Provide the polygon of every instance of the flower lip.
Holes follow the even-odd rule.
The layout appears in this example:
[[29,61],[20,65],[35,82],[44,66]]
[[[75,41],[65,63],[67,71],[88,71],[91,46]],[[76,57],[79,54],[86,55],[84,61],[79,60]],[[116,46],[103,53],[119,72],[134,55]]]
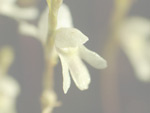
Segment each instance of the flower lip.
[[[68,53],[69,55],[65,56],[67,55],[61,54],[59,52],[59,56],[62,64],[63,81],[63,85],[64,93],[66,94],[68,90],[70,87],[71,83],[70,79],[70,75],[71,75],[72,78],[76,85],[80,90],[84,90],[88,89],[90,82],[91,81],[89,72],[87,68],[80,58],[80,57],[76,51],[75,53],[70,55],[71,54],[69,53]],[[70,72],[70,74],[68,73]]]
[[77,29],[73,28],[61,28],[59,29],[58,29],[54,35],[55,42],[55,46],[58,48],[68,48],[72,47],[72,48],[81,46],[82,45],[88,41],[88,37],[86,36],[81,32]]

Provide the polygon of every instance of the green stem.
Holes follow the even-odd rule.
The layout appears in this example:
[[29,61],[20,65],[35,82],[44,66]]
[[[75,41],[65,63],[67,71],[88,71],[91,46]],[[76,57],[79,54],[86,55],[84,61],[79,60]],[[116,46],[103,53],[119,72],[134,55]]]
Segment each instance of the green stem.
[[[47,3],[49,7],[49,27],[48,29],[49,33],[47,37],[47,42],[44,47],[45,57],[45,71],[43,81],[43,90],[42,97],[41,99],[43,108],[42,112],[45,113],[49,113],[50,111],[48,110],[51,110],[58,105],[56,104],[58,103],[56,98],[57,96],[54,91],[54,68],[56,64],[53,60],[57,60],[53,57],[52,53],[53,55],[54,44],[54,40],[53,35],[55,34],[57,23],[57,17],[58,11],[60,4],[57,3],[59,3],[58,0],[47,0]],[[47,93],[49,94],[44,94]]]

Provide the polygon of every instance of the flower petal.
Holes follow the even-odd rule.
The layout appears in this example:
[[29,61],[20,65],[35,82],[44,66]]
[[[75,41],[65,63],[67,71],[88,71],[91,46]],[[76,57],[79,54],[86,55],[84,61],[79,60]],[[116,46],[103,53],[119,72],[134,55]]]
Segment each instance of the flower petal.
[[80,52],[79,52],[82,59],[83,59],[92,66],[99,69],[102,69],[107,67],[107,62],[100,56],[96,53],[88,49],[84,46],[82,46],[79,48]]
[[68,66],[63,57],[64,56],[59,55],[61,62],[62,66],[63,80],[63,88],[65,95],[70,87],[71,82],[69,72]]
[[145,38],[149,37],[150,33],[150,21],[147,19],[140,17],[132,17],[127,19],[122,23],[122,24],[120,28],[120,32],[119,33],[121,40],[125,41],[126,40],[129,38],[129,41],[131,37],[135,38],[141,38],[145,39]]
[[39,27],[38,31],[39,29],[38,33],[38,37],[45,45],[48,33],[48,18],[49,8],[47,7],[42,14],[39,21],[38,26]]
[[[72,20],[69,8],[64,4],[62,4],[59,10],[57,19],[58,21],[57,25],[57,29],[63,27],[70,27],[74,26],[72,24]],[[39,39],[43,40],[41,41],[45,43],[47,38],[48,32],[48,24],[49,26],[48,19],[51,19],[49,18],[48,18],[49,12],[49,8],[47,7],[42,14],[40,20],[38,24],[39,30]]]
[[90,82],[91,81],[89,73],[86,67],[81,60],[78,55],[73,55],[69,57],[65,60],[68,62],[69,69],[72,77],[76,85],[80,90],[84,90],[88,89]]
[[150,80],[150,65],[148,51],[149,51],[148,40],[150,33],[150,24],[149,20],[145,19],[146,18],[137,17],[133,17],[128,19],[122,24],[120,31],[120,33],[121,45],[128,58],[130,61],[131,65],[132,65],[138,79],[145,82],[149,82]]
[[39,12],[37,8],[35,7],[21,8],[16,5],[14,5],[14,9],[11,10],[14,12],[11,12],[15,14],[13,14],[14,16],[15,17],[21,19],[29,20],[33,20],[37,18],[39,14]]
[[149,82],[150,80],[150,71],[149,67],[150,69],[149,56],[147,55],[147,51],[148,52],[146,48],[147,48],[146,45],[147,47],[146,42],[146,40],[144,40],[144,37],[127,37],[125,41],[125,38],[123,42],[122,40],[122,45],[123,49],[127,56],[130,61],[130,62],[132,65],[137,77],[138,77],[138,79],[142,81]]
[[144,82],[150,82],[150,65],[148,61],[144,59],[142,60],[144,61],[142,61],[136,64],[139,64],[135,66],[134,65],[134,69],[139,80],[143,81]]
[[24,20],[33,20],[37,18],[39,13],[38,9],[34,7],[26,8],[20,8],[17,4],[13,3],[5,2],[2,4],[0,4],[0,13],[9,17],[13,18],[17,20],[23,19]]
[[35,26],[24,21],[21,21],[19,25],[19,32],[24,35],[29,36],[36,38],[37,38],[37,30],[36,26]]
[[86,42],[88,41],[88,37],[86,36],[81,32],[77,29],[73,28],[61,28],[57,30],[54,36],[55,40],[55,44],[57,48],[64,48],[75,47],[80,46]]
[[63,27],[72,27],[73,26],[72,17],[69,9],[67,5],[63,4],[62,4],[59,10],[58,15],[58,20],[57,29]]

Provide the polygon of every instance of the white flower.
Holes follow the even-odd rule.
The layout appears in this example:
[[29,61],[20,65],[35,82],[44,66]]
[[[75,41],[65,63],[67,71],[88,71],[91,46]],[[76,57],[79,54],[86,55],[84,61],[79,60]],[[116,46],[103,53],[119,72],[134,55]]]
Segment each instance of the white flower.
[[12,76],[4,75],[0,75],[0,113],[16,113],[16,99],[19,93],[20,93],[20,89],[19,85],[16,80],[11,77]]
[[[60,59],[62,64],[63,82],[63,88],[65,93],[67,93],[71,83],[69,72],[70,72],[73,79],[75,83],[80,90],[86,90],[88,87],[90,83],[90,76],[88,70],[82,61],[82,59],[84,60],[91,65],[96,68],[101,69],[106,67],[106,61],[96,53],[87,49],[83,44],[87,42],[88,41],[88,37],[86,36],[78,30],[74,28],[70,28],[73,27],[72,21],[71,14],[67,6],[63,4],[62,5],[59,10],[58,13],[57,21],[58,21],[57,25],[57,29],[53,37],[55,41],[54,43],[55,47],[54,47],[53,51]],[[48,8],[46,8],[46,9],[41,16],[37,30],[37,37],[43,44],[43,46],[46,42],[48,33]],[[34,37],[36,33],[36,30],[34,30],[34,27],[30,26],[30,31],[33,31],[33,33],[29,32],[29,34],[33,34]],[[25,27],[23,28],[27,28],[27,24],[24,24]]]
[[19,7],[16,3],[16,0],[0,0],[0,14],[4,15],[17,20],[32,20],[36,18],[37,18],[38,14],[38,12],[37,8],[33,7],[23,8]]
[[150,81],[150,51],[149,53],[150,47],[150,21],[146,19],[139,17],[132,17],[134,18],[127,19],[122,26],[121,31],[120,33],[123,50],[124,50],[131,63],[138,78],[143,81]]
[[87,49],[83,44],[87,42],[88,41],[88,37],[86,36],[78,30],[74,28],[61,28],[57,30],[54,36],[55,42],[55,47],[62,64],[63,82],[63,87],[64,93],[67,93],[71,83],[69,71],[76,85],[80,90],[87,90],[90,83],[90,76],[87,68],[84,64],[81,59],[85,60],[88,63],[92,66],[96,68],[101,69],[105,68],[107,65],[105,60],[96,53]]

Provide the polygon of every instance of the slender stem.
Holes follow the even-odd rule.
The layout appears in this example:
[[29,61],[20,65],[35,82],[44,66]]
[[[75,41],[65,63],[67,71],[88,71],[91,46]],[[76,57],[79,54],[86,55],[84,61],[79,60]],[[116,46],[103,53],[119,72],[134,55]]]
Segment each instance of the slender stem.
[[47,38],[48,36],[46,46],[46,50],[48,53],[52,53],[51,52],[54,46],[54,40],[53,36],[55,33],[57,26],[57,20],[58,10],[60,7],[62,3],[62,0],[51,0],[53,1],[50,0],[46,0],[48,1],[46,2],[51,1],[48,3],[49,9],[49,32]]
[[119,46],[119,41],[118,32],[119,28],[125,17],[131,5],[132,0],[115,0],[116,4],[114,12],[112,16],[111,31],[110,35],[105,47],[104,48],[104,56],[108,62],[108,67],[105,71],[104,70],[100,79],[101,87],[101,93],[103,108],[104,113],[120,113],[120,107],[118,85],[118,84],[117,65],[117,57]]
[[52,89],[54,80],[53,79],[53,71],[56,64],[55,64],[53,60],[56,60],[52,58],[53,51],[54,47],[54,40],[53,36],[55,33],[57,24],[57,20],[58,10],[62,2],[62,0],[47,0],[47,3],[49,7],[49,30],[48,28],[49,32],[49,33],[47,37],[47,42],[45,46],[45,54],[46,64],[44,83],[44,88],[49,88],[49,86],[51,90]]
[[43,87],[42,104],[43,108],[42,113],[51,113],[54,107],[59,106],[59,102],[57,102],[57,97],[54,91],[54,68],[56,64],[54,60],[57,60],[51,56],[53,56],[54,43],[54,39],[53,36],[55,33],[57,24],[57,20],[58,10],[61,4],[62,0],[47,0],[47,3],[49,7],[49,27],[48,29],[49,33],[47,37],[47,43],[46,43],[44,48],[45,52],[45,71],[43,81]]
[[44,90],[53,90],[54,84],[54,75],[53,77],[54,73],[54,71],[55,63],[54,65],[50,58],[46,57],[46,59],[45,64],[46,62],[45,67],[45,71],[44,75],[43,84]]

